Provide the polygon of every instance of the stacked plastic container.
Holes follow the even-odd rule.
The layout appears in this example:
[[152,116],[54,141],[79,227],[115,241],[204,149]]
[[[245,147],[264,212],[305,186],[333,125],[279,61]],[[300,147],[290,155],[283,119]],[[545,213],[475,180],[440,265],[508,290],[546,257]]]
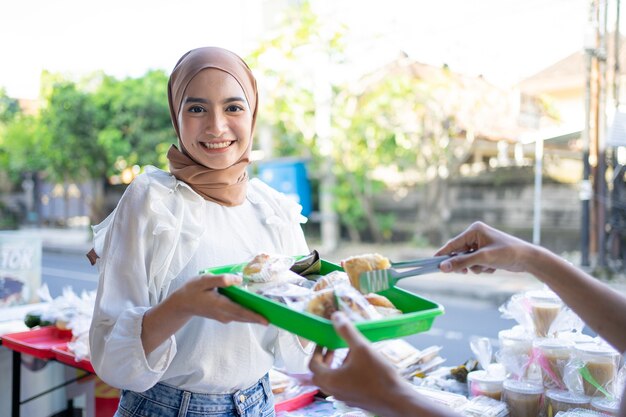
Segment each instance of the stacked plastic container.
[[496,360],[506,369],[506,376],[502,383],[502,401],[506,402],[511,417],[534,417],[541,415],[552,417],[573,410],[589,410],[610,415],[617,410],[623,382],[620,377],[621,355],[600,338],[593,338],[581,332],[585,324],[551,290],[543,289],[514,295],[511,299],[500,308],[503,317],[516,320],[518,325],[499,333],[500,350],[496,353]]

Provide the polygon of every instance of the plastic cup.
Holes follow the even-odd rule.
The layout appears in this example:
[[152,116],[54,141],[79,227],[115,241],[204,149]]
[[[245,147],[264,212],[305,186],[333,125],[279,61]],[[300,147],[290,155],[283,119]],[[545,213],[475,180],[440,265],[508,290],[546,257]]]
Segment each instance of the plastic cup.
[[619,400],[604,398],[606,397],[595,397],[591,399],[590,406],[592,410],[605,414],[609,416],[617,416],[619,412],[620,404]]
[[529,356],[532,350],[533,336],[526,332],[517,328],[503,330],[498,333],[498,337],[501,351],[505,351],[508,353],[519,355],[525,354]]
[[538,339],[533,342],[533,347],[536,351],[536,360],[540,366],[544,387],[547,389],[561,389],[565,388],[563,381],[563,375],[565,366],[570,359],[572,355],[574,343],[569,340],[555,339],[545,338],[547,339]]
[[548,390],[545,394],[545,411],[546,417],[554,417],[557,413],[561,411],[565,412],[571,409],[579,408],[586,409],[590,409],[590,402],[591,398],[587,396],[564,390]]
[[535,332],[538,337],[546,337],[550,335],[550,327],[562,309],[563,303],[557,295],[549,291],[529,291],[527,295],[529,302],[531,311],[531,315],[535,329]]
[[[576,344],[574,351],[576,355],[585,365],[590,374],[600,386],[606,390],[610,390],[610,384],[615,380],[620,359],[619,353],[609,346],[592,343]],[[583,386],[585,394],[591,396],[595,396],[604,395],[601,391],[583,376]]]
[[467,378],[469,398],[480,396],[486,396],[497,400],[501,400],[504,377],[499,375],[494,376],[489,374],[483,370],[468,372]]
[[498,362],[502,363],[510,374],[528,379],[530,371],[532,349],[533,335],[518,327],[510,329],[502,330],[498,334],[500,348],[497,354]]
[[503,392],[502,396],[503,400],[507,405],[509,409],[510,417],[537,417],[541,411],[542,401],[544,389],[541,385],[525,381],[511,380],[505,380],[503,383]]

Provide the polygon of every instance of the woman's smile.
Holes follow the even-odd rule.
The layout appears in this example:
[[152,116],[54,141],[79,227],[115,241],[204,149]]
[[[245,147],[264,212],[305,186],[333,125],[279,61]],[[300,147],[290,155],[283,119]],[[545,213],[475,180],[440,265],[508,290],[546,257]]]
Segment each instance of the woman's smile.
[[236,141],[232,140],[219,140],[221,141],[204,142],[200,142],[202,147],[207,151],[212,152],[220,151],[224,151],[229,147]]

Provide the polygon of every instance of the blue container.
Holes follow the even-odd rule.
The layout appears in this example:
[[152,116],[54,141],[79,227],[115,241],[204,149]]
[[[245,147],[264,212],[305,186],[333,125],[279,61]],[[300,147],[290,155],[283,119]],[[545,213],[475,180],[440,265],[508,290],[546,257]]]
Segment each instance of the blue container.
[[258,177],[268,185],[292,198],[302,206],[302,214],[307,217],[312,210],[310,183],[307,176],[306,166],[304,161],[296,159],[277,159],[257,163],[258,171]]

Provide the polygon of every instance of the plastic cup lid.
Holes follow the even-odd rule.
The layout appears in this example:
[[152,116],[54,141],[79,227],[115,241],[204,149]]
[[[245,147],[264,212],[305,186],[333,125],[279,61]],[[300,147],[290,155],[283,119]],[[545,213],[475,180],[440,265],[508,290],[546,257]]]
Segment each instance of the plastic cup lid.
[[594,397],[591,401],[591,406],[595,408],[603,411],[612,412],[618,411],[620,406],[620,401],[613,399],[613,400],[603,397]]
[[542,385],[526,381],[509,379],[503,382],[503,388],[506,390],[518,393],[529,394],[540,394],[544,392],[544,389]]
[[589,404],[591,398],[582,394],[577,394],[577,393],[565,390],[548,390],[545,395],[549,398],[554,400],[571,404]]
[[515,328],[503,330],[498,333],[498,337],[501,339],[507,339],[517,341],[529,342],[533,339],[533,335],[525,331]]
[[560,305],[564,303],[562,301],[557,294],[551,291],[545,290],[533,290],[526,292],[526,295],[531,302],[537,302],[543,304],[556,304]]
[[616,350],[609,346],[595,343],[577,343],[574,348],[579,352],[597,356],[619,356],[619,354]]
[[570,340],[566,339],[546,338],[541,338],[533,341],[533,347],[536,347],[546,349],[566,349],[574,347],[574,342]]
[[493,375],[489,374],[484,370],[476,370],[478,371],[473,371],[467,374],[468,381],[484,382],[491,383],[501,383],[504,379],[504,377],[500,375]]

